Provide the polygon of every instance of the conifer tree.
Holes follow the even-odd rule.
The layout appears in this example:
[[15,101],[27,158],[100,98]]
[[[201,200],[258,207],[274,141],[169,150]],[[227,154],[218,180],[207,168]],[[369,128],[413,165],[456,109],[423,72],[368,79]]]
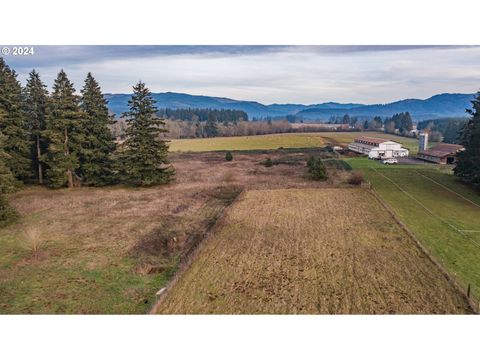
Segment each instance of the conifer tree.
[[53,90],[50,101],[46,121],[46,129],[43,134],[47,140],[48,146],[48,152],[45,157],[48,168],[46,173],[50,187],[59,188],[66,185],[70,188],[74,186],[74,179],[79,177],[75,172],[79,167],[78,155],[81,151],[81,146],[84,136],[83,126],[82,122],[84,115],[80,108],[79,99],[72,84],[63,70],[61,70],[54,83]]
[[0,228],[5,226],[6,225],[7,225],[18,217],[18,214],[15,209],[10,206],[8,202],[2,194],[0,192]]
[[7,165],[7,163],[10,157],[4,150],[5,137],[0,131],[0,193],[9,193],[14,191],[18,188],[20,184],[18,180],[14,177],[10,169]]
[[465,151],[462,151],[458,156],[458,162],[456,167],[454,170],[455,175],[460,177],[474,185],[480,188],[480,91],[476,94],[476,98],[472,101],[473,109],[467,109],[467,112],[472,116],[465,125],[460,134],[460,144],[465,147]]
[[30,136],[28,130],[28,126],[23,108],[23,97],[22,88],[16,77],[16,73],[7,66],[2,57],[0,60],[0,131],[5,136],[4,143],[4,151],[9,155],[6,164],[11,170],[14,176],[20,180],[25,181],[32,177],[30,153]]
[[84,86],[82,90],[81,107],[85,114],[85,118],[83,121],[83,128],[85,135],[79,156],[80,164],[80,175],[84,183],[93,186],[100,186],[109,184],[113,182],[113,153],[115,149],[115,145],[112,133],[109,127],[114,123],[112,116],[108,112],[107,102],[102,93],[99,85],[90,72],[88,74]]
[[215,117],[213,113],[211,111],[208,116],[208,119],[205,126],[204,130],[208,138],[209,137],[214,137],[218,136],[218,129]]
[[25,91],[25,109],[31,131],[32,139],[32,151],[33,167],[39,184],[43,184],[44,172],[42,160],[42,155],[46,150],[45,138],[44,140],[42,134],[45,129],[48,94],[45,86],[42,82],[38,73],[34,70],[30,72]]
[[125,150],[122,157],[123,175],[126,182],[133,185],[141,186],[145,186],[168,183],[173,179],[174,171],[167,158],[168,151],[168,147],[167,143],[159,138],[160,134],[168,131],[164,128],[165,122],[155,116],[156,111],[155,102],[150,92],[143,82],[140,82],[133,87],[134,92],[128,103],[130,110],[123,114],[129,126],[126,131],[127,139],[125,143]]
[[17,217],[17,213],[9,204],[7,200],[2,194],[15,191],[18,186],[18,182],[13,175],[10,170],[6,165],[5,161],[9,156],[3,149],[3,145],[5,140],[5,136],[0,132],[0,228],[6,225]]
[[311,156],[307,161],[308,170],[314,180],[326,180],[328,176],[327,171],[325,165],[321,159],[322,158],[317,158],[313,156]]

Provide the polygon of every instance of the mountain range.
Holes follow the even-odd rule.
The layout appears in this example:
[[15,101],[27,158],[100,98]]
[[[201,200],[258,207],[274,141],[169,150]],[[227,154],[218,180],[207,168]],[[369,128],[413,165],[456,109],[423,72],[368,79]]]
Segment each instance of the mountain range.
[[[186,108],[200,108],[223,109],[241,110],[246,112],[250,118],[283,117],[291,114],[307,121],[328,121],[331,116],[342,116],[346,114],[351,116],[366,117],[380,116],[384,117],[403,112],[410,112],[414,121],[450,117],[466,117],[465,109],[472,107],[470,101],[474,98],[474,94],[458,94],[446,93],[433,96],[427,99],[407,99],[385,104],[377,104],[369,105],[353,103],[345,103],[329,102],[309,105],[299,104],[273,104],[267,105],[254,101],[243,101],[220,97],[215,97],[169,92],[152,94],[157,103],[157,108],[169,108],[173,109]],[[110,111],[119,117],[124,112],[128,110],[128,100],[132,94],[106,94]]]

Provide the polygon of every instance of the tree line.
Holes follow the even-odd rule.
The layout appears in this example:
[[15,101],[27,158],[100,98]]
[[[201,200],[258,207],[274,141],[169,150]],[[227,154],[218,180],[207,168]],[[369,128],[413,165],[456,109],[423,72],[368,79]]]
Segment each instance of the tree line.
[[472,109],[467,109],[467,113],[471,116],[460,131],[459,139],[459,143],[465,147],[465,150],[459,153],[457,164],[454,170],[455,175],[461,178],[465,181],[479,188],[480,188],[480,90],[472,102]]
[[430,137],[432,140],[432,136],[438,138],[442,138],[444,142],[457,144],[460,141],[459,136],[461,131],[465,125],[468,120],[467,118],[443,118],[440,119],[420,121],[417,125],[417,130],[424,130],[430,132]]
[[[145,84],[140,82],[133,87],[134,92],[128,104],[130,109],[123,115],[128,126],[125,132],[125,141],[121,147],[117,147],[111,130],[113,119],[109,114],[105,98],[97,81],[88,73],[79,96],[63,69],[58,74],[50,94],[37,71],[31,70],[24,88],[17,79],[17,74],[0,57],[0,195],[17,189],[23,184],[32,183],[43,184],[51,188],[82,186],[100,186],[122,183],[139,186],[167,183],[173,179],[174,170],[167,160],[168,145],[158,136],[166,131],[164,122],[155,115],[157,111],[154,100]],[[3,198],[1,204],[6,203]]]
[[223,109],[197,108],[184,108],[180,109],[160,108],[157,113],[161,117],[166,119],[192,121],[195,122],[206,122],[210,119],[216,122],[226,124],[231,123],[235,123],[238,121],[249,121],[248,114],[244,111],[239,110]]

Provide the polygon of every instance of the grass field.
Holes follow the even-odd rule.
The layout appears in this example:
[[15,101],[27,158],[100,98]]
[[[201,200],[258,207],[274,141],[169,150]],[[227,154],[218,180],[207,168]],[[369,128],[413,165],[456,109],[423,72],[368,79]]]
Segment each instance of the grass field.
[[276,149],[280,147],[287,148],[298,148],[319,147],[328,144],[336,144],[345,145],[351,142],[358,136],[368,136],[394,140],[402,143],[404,147],[409,148],[412,154],[416,153],[418,146],[418,142],[416,139],[406,138],[379,132],[320,132],[316,133],[298,133],[278,134],[251,136],[227,137],[221,137],[198,139],[190,139],[172,140],[170,144],[171,151],[192,152],[230,150],[261,150]]
[[388,313],[404,314],[417,313],[468,313],[468,306],[437,268],[402,230],[370,193],[362,189],[290,189],[249,191],[231,208],[221,227],[203,245],[194,261],[155,308],[158,313],[189,313],[282,314],[305,313],[311,314]]
[[480,194],[468,186],[461,183],[444,168],[435,166],[401,166],[387,167],[370,160],[366,160],[374,166],[368,168],[367,163],[346,160],[353,168],[360,168],[367,180],[371,182],[373,187],[397,213],[417,237],[444,266],[450,273],[454,275],[465,288],[471,283],[473,294],[480,300]]
[[[172,185],[140,189],[116,187],[51,190],[40,187],[29,187],[9,196],[10,203],[21,213],[18,221],[0,230],[0,313],[147,313],[150,309],[156,293],[172,275],[181,257],[213,224],[238,190],[244,188],[257,188],[331,186],[331,184],[314,182],[308,179],[305,161],[307,154],[276,154],[235,154],[233,162],[226,162],[224,153],[175,154],[172,158],[176,171],[176,181]],[[278,164],[269,168],[259,164],[269,156]]]

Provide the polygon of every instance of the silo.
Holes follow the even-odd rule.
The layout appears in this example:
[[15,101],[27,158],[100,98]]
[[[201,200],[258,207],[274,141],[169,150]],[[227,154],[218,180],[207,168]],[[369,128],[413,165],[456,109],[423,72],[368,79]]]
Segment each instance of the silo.
[[419,152],[421,152],[427,149],[428,147],[428,134],[427,132],[423,132],[419,134]]

